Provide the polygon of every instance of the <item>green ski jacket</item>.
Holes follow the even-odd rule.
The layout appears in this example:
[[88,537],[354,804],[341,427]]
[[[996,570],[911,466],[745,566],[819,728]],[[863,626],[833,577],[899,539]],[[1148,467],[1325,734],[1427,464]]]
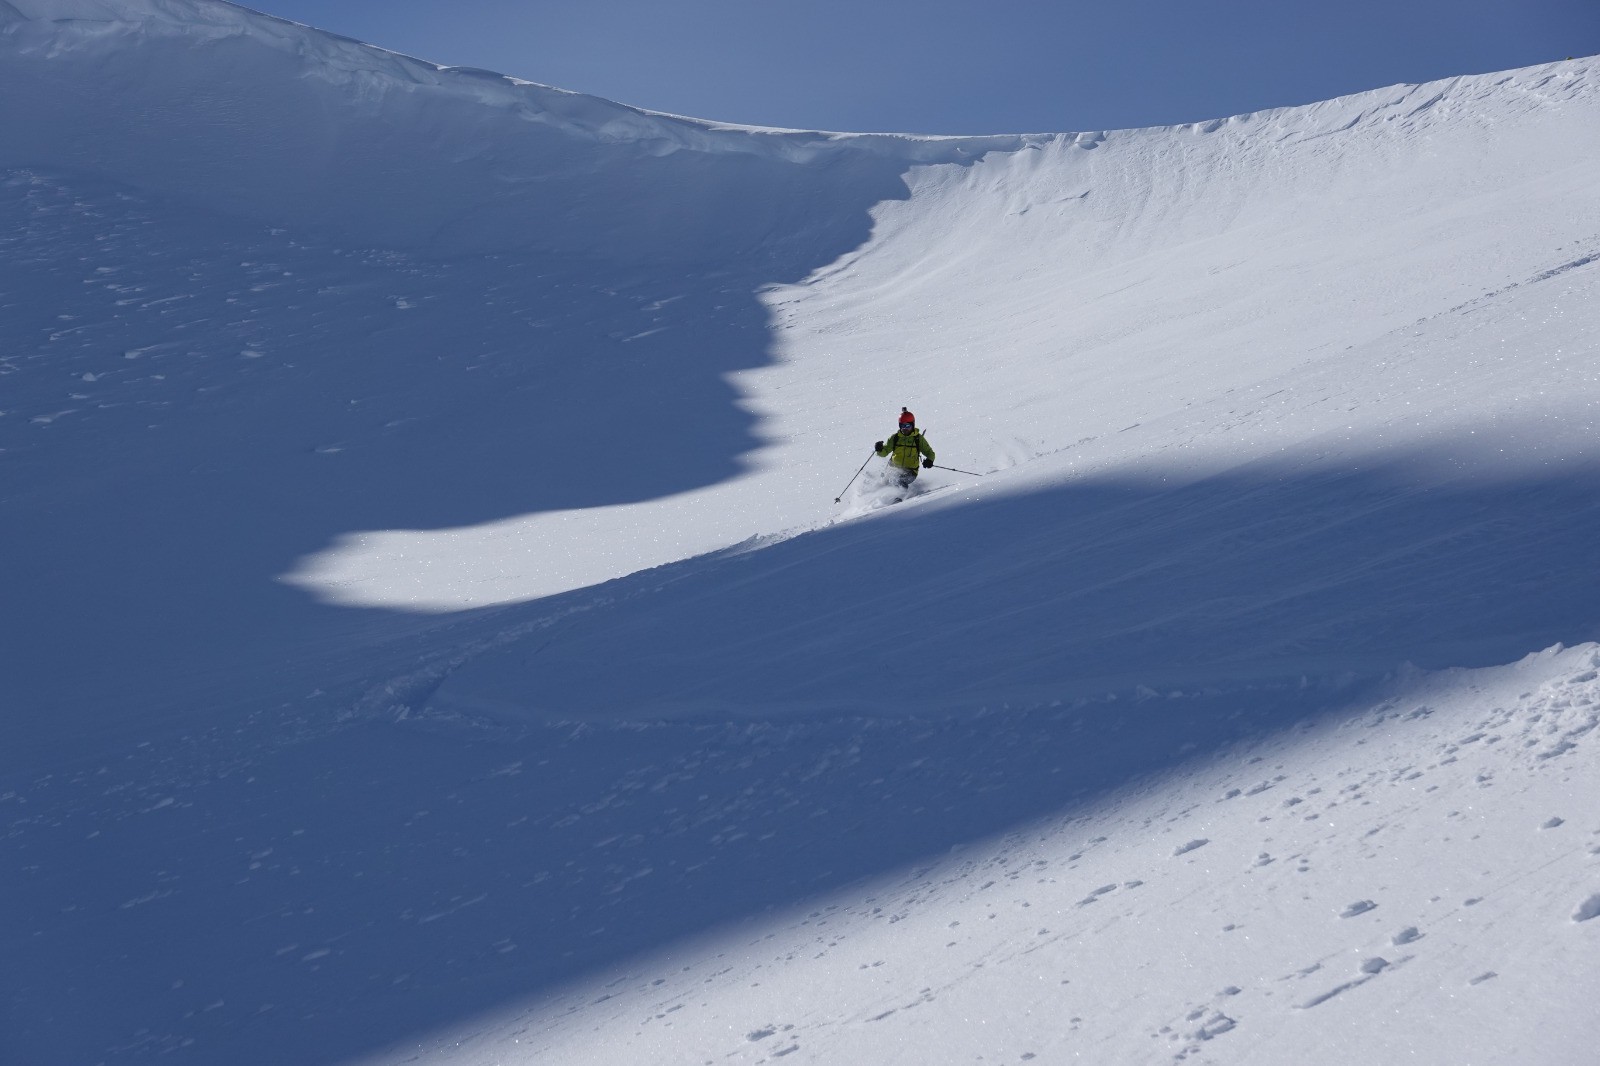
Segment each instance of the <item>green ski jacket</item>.
[[920,456],[925,456],[930,461],[935,460],[935,452],[919,428],[906,432],[896,432],[884,441],[884,447],[878,450],[876,454],[889,457],[891,464],[906,469],[916,470],[920,465]]

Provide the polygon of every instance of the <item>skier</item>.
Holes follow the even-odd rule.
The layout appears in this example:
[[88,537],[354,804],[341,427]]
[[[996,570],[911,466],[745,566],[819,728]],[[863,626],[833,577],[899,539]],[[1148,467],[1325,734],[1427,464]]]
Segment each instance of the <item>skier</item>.
[[902,490],[902,498],[918,476],[919,456],[921,468],[931,468],[934,464],[935,452],[921,431],[916,428],[914,415],[904,406],[899,417],[897,431],[885,441],[877,441],[874,446],[877,455],[890,457],[891,482]]

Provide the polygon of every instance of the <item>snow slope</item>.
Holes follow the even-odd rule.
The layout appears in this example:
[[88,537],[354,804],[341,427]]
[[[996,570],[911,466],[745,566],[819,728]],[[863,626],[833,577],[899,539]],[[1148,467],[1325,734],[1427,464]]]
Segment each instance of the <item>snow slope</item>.
[[[755,1062],[1062,1062],[1589,1062],[1600,1031],[1588,1009],[1595,943],[1578,923],[1600,905],[1579,886],[1594,882],[1600,841],[1590,800],[1598,786],[1592,749],[1600,656],[1593,647],[1547,653],[1499,670],[1453,671],[1399,685],[1337,724],[1304,722],[1287,736],[1233,746],[1157,782],[1142,780],[1105,801],[1067,810],[726,932],[697,951],[665,951],[573,988],[534,1013],[464,1027],[432,1061],[483,1063],[548,1061]],[[1116,747],[1101,714],[1020,717],[1016,741],[1045,740],[1054,750],[1042,759],[1019,755],[1024,768],[1093,779],[1090,763]],[[999,768],[959,757],[927,772],[998,779]],[[1153,696],[1126,717],[1189,717]],[[968,734],[969,751],[986,753],[981,737]],[[1058,745],[1069,719],[1073,745]]]
[[[1514,91],[1480,80],[1379,92],[1311,108],[1178,129],[1035,138],[967,165],[915,166],[907,174],[911,195],[875,206],[873,239],[799,284],[764,292],[778,334],[774,360],[735,378],[770,443],[749,459],[761,476],[615,516],[562,513],[424,535],[374,534],[310,562],[298,576],[345,602],[460,607],[544,594],[784,527],[812,528],[828,520],[830,500],[911,392],[949,465],[986,472],[1045,457],[1030,476],[1126,476],[1132,463],[1158,458],[1165,478],[1215,472],[1300,447],[1335,455],[1342,464],[1455,442],[1489,419],[1545,421],[1533,446],[1562,454],[1570,442],[1543,443],[1547,434],[1589,434],[1592,396],[1570,384],[1571,356],[1591,333],[1586,321],[1563,322],[1536,364],[1503,362],[1502,337],[1464,336],[1483,314],[1535,331],[1551,302],[1572,303],[1564,272],[1599,255],[1600,219],[1588,166],[1597,148],[1591,79],[1568,68],[1527,74]],[[615,562],[596,572],[531,568],[518,554],[529,541],[548,544],[565,560],[640,524],[672,531],[663,544],[605,543]],[[1493,152],[1484,153],[1485,97],[1506,97]],[[396,556],[429,560],[425,580],[395,564]],[[747,516],[710,529],[704,514]],[[1240,395],[1268,400],[1241,412]],[[1462,359],[1485,364],[1461,376]]]
[[[1,780],[7,888],[0,933],[0,1057],[28,1062],[1017,1061],[1577,1062],[1593,1044],[1600,826],[1594,821],[1596,400],[1600,209],[1596,69],[1589,59],[1170,129],[940,139],[748,129],[655,114],[494,74],[433,65],[207,0],[0,0],[0,507],[7,532]],[[904,403],[917,411],[943,462],[912,501],[882,510],[873,460],[839,507],[832,502]]]

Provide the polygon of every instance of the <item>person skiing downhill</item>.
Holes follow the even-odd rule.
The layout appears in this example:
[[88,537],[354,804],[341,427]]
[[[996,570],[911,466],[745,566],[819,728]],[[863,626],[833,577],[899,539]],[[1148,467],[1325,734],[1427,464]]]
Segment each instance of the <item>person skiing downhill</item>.
[[909,489],[919,474],[919,467],[930,468],[934,465],[935,451],[916,425],[914,415],[904,406],[899,416],[897,431],[886,440],[876,442],[874,446],[876,455],[889,457],[891,482],[904,491]]

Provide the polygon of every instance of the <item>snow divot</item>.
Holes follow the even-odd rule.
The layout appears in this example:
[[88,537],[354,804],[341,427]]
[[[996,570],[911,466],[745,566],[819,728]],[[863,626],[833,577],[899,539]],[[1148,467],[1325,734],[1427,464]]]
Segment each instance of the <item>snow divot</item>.
[[1590,896],[1575,909],[1572,916],[1573,922],[1585,922],[1600,916],[1600,892]]
[[1302,1003],[1296,1005],[1297,1009],[1309,1010],[1373,979],[1373,975],[1369,975],[1343,983]]
[[1375,909],[1377,905],[1374,901],[1366,899],[1350,903],[1340,914],[1340,918],[1351,918]]
[[1234,1029],[1237,1025],[1236,1020],[1220,1012],[1215,1012],[1207,1019],[1205,1023],[1191,1034],[1193,1038],[1205,1041],[1210,1040]]
[[1391,940],[1392,944],[1396,946],[1400,946],[1414,942],[1418,940],[1423,936],[1416,926],[1409,926],[1394,935]]
[[1203,838],[1197,838],[1175,848],[1172,856],[1177,857],[1205,846],[1210,843],[1209,839]]
[[[1376,978],[1386,971],[1398,965],[1381,956],[1374,956],[1363,960],[1359,967],[1361,975],[1338,985],[1303,1002],[1295,1005],[1297,1009],[1310,1009],[1364,984]],[[1301,972],[1307,975],[1321,966]],[[1400,964],[1408,961],[1408,957],[1400,959]]]
[[1076,905],[1080,907],[1097,902],[1100,897],[1114,891],[1119,887],[1115,884],[1109,884],[1098,888],[1094,890],[1085,897],[1078,901]]

